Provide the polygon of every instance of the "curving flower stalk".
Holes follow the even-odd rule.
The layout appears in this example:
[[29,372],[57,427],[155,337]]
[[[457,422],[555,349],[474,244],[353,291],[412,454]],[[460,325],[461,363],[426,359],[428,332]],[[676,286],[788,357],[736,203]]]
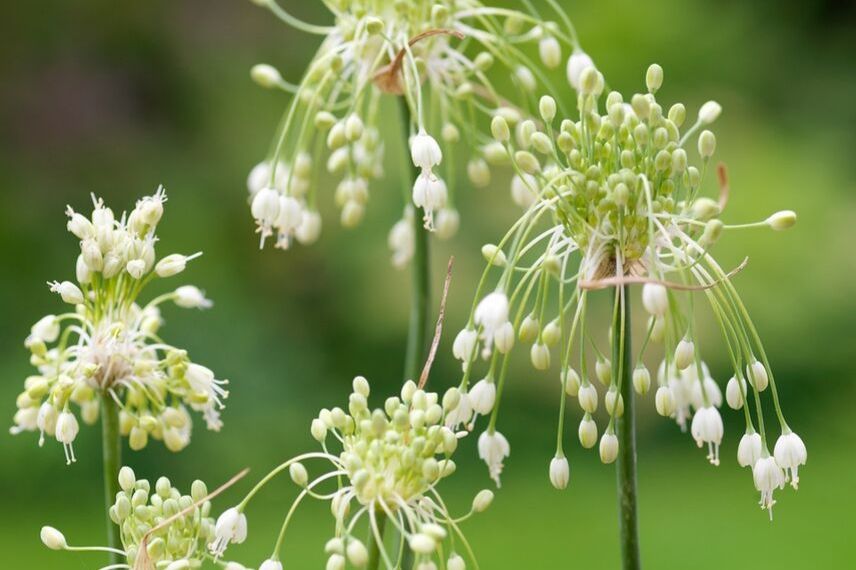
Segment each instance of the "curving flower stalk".
[[[400,394],[386,399],[383,408],[371,409],[368,404],[370,386],[366,378],[358,376],[354,380],[347,411],[341,408],[323,409],[311,423],[310,432],[321,446],[321,451],[302,454],[279,465],[267,475],[234,507],[224,512],[218,520],[211,549],[215,556],[222,555],[229,543],[242,541],[246,534],[247,523],[244,511],[255,496],[278,475],[287,471],[292,480],[301,490],[286,514],[271,555],[260,568],[281,569],[287,530],[299,505],[308,498],[329,502],[334,521],[334,534],[326,544],[327,568],[344,569],[347,563],[357,568],[399,568],[405,558],[433,567],[434,560],[451,568],[465,568],[464,555],[475,563],[473,553],[459,525],[474,514],[485,511],[493,500],[493,493],[486,489],[475,495],[470,512],[460,517],[452,517],[438,489],[439,483],[456,472],[456,464],[451,458],[463,433],[458,433],[443,425],[444,418],[459,405],[460,394],[457,388],[451,388],[441,397],[436,393],[423,391],[412,380],[405,383]],[[399,537],[393,548],[384,547],[384,527],[392,527]],[[313,476],[304,464],[310,461],[320,463],[318,474]],[[365,528],[372,539],[368,548],[358,536]],[[331,445],[341,449],[333,452]]]
[[[780,408],[772,372],[758,332],[730,278],[746,264],[728,272],[715,259],[710,250],[724,233],[752,227],[788,228],[795,223],[796,214],[785,210],[753,224],[728,225],[719,219],[727,201],[728,187],[724,167],[718,169],[722,191],[719,200],[703,196],[703,185],[716,144],[715,134],[706,129],[722,112],[712,100],[701,107],[697,120],[685,127],[686,109],[681,103],[664,110],[655,95],[664,77],[659,65],[651,65],[646,76],[648,92],[634,94],[627,103],[619,92],[608,93],[601,113],[605,81],[589,58],[577,71],[579,117],[556,122],[554,99],[542,96],[540,121],[523,121],[522,136],[512,137],[505,118],[495,117],[491,125],[494,138],[504,148],[516,173],[512,190],[527,196],[529,207],[499,242],[482,248],[487,262],[467,324],[455,340],[454,355],[463,362],[462,397],[470,401],[473,414],[489,415],[484,457],[495,480],[510,449],[495,427],[512,345],[528,344],[531,363],[536,370],[558,369],[561,391],[556,453],[550,468],[551,481],[560,488],[567,484],[563,432],[566,396],[577,397],[583,414],[578,433],[583,448],[592,448],[598,440],[595,415],[601,397],[607,418],[598,450],[603,463],[619,461],[619,484],[623,491],[622,505],[636,502],[631,386],[643,396],[651,387],[651,376],[642,359],[653,343],[663,343],[664,357],[657,376],[656,409],[662,415],[674,418],[684,431],[688,423],[697,446],[707,448],[708,461],[718,466],[723,427],[719,409],[723,394],[703,361],[696,337],[696,303],[699,295],[706,299],[721,329],[735,377],[728,383],[728,403],[744,411],[748,441],[741,449],[740,463],[753,467],[763,509],[773,507],[772,490],[785,482],[784,468],[796,484],[798,467],[806,462],[805,446],[788,426]],[[602,289],[614,290],[611,336],[612,356],[600,349],[588,317],[589,302]],[[642,285],[642,304],[650,316],[640,352],[631,356],[629,291],[632,284]],[[772,404],[782,433],[775,458],[770,455],[761,400]],[[638,566],[638,539],[629,532],[624,567]],[[472,387],[469,383],[480,357],[487,361],[487,373]],[[691,165],[689,145],[695,142],[700,165]],[[472,418],[464,415],[455,419],[472,428]],[[475,406],[489,392],[489,402]]]

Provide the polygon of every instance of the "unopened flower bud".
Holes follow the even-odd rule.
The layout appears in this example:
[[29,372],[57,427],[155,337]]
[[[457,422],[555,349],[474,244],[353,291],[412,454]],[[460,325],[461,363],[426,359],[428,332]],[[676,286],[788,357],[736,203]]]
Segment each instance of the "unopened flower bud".
[[552,122],[556,115],[557,107],[555,99],[547,94],[541,97],[539,104],[539,111],[542,118],[546,123]]
[[542,62],[548,69],[553,69],[559,66],[561,62],[561,47],[557,39],[551,36],[546,36],[539,41],[539,54]]
[[565,489],[567,487],[569,480],[569,463],[566,457],[558,455],[551,460],[549,470],[549,476],[551,483],[556,489],[561,490]]
[[53,527],[47,526],[43,526],[40,532],[40,538],[44,545],[50,549],[55,550],[63,550],[67,547],[67,543],[63,533]]
[[483,489],[473,498],[472,508],[474,512],[479,513],[484,512],[491,504],[494,498],[494,493],[488,489]]
[[785,230],[795,225],[797,218],[796,212],[789,210],[784,210],[775,213],[766,219],[765,223],[773,229],[779,231]]
[[674,361],[678,370],[686,370],[693,361],[695,353],[694,350],[694,344],[692,340],[685,337],[678,344],[675,350]]
[[661,66],[655,63],[650,65],[646,74],[646,84],[649,92],[653,94],[662,86],[664,74],[663,69]]
[[614,433],[608,432],[603,434],[600,441],[599,451],[601,460],[603,463],[608,464],[612,463],[616,460],[618,452],[619,444],[617,436]]
[[710,130],[705,130],[700,134],[698,141],[698,150],[703,159],[708,159],[714,154],[716,146],[716,139],[714,134]]
[[641,395],[645,395],[649,391],[651,383],[651,378],[650,373],[646,367],[642,364],[640,362],[634,370],[632,379],[635,391]]
[[250,73],[252,80],[262,87],[267,88],[274,88],[281,84],[283,80],[279,71],[272,66],[267,64],[258,64],[253,66]]
[[699,121],[703,124],[707,125],[715,121],[721,113],[722,109],[718,103],[714,101],[709,101],[702,105],[699,111]]

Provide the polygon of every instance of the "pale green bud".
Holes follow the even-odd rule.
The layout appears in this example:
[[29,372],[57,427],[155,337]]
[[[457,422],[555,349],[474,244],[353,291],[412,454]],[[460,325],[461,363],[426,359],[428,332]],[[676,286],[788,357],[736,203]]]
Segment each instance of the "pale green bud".
[[475,58],[473,62],[475,67],[481,71],[485,71],[489,69],[494,63],[494,59],[493,55],[488,52],[480,52]]
[[516,151],[514,155],[515,160],[523,172],[530,174],[535,174],[541,171],[541,167],[537,158],[530,152],[520,150],[522,151]]
[[472,511],[479,513],[484,512],[491,504],[494,498],[494,493],[488,489],[484,489],[475,496],[472,505]]
[[314,126],[320,130],[326,130],[332,127],[336,122],[336,117],[332,113],[325,111],[320,111],[315,115],[314,122]]
[[507,264],[507,259],[503,251],[497,246],[493,244],[484,244],[481,249],[482,254],[486,261],[492,265],[499,267],[503,267]]
[[646,84],[649,92],[653,94],[662,86],[664,74],[663,69],[661,66],[655,63],[650,65],[646,74]]
[[671,155],[672,167],[673,171],[677,174],[683,174],[686,170],[688,161],[686,151],[680,148],[673,151]]
[[295,484],[301,487],[305,487],[308,482],[308,473],[304,465],[298,461],[289,466],[289,473],[292,480]]
[[504,117],[498,115],[493,117],[491,124],[491,131],[493,138],[499,142],[507,142],[510,138],[510,130],[507,122]]
[[547,94],[541,97],[539,104],[539,111],[542,118],[546,123],[552,122],[556,115],[557,107],[555,99]]
[[491,177],[489,167],[483,159],[475,158],[470,160],[467,166],[467,172],[469,179],[475,187],[480,188],[486,187],[490,182]]
[[714,101],[708,101],[700,108],[699,115],[699,121],[703,124],[709,124],[715,121],[721,113],[722,109],[718,103]]
[[698,149],[699,153],[703,158],[708,159],[714,154],[716,146],[716,139],[714,134],[710,130],[705,130],[700,135],[698,141]]
[[765,223],[773,229],[778,231],[782,231],[794,226],[797,220],[797,216],[795,212],[790,210],[784,210],[775,213],[766,219]]
[[133,470],[130,467],[124,466],[120,469],[118,480],[121,489],[126,492],[131,492],[135,488],[136,482],[136,478]]
[[272,88],[276,87],[282,83],[282,77],[278,70],[272,66],[267,64],[258,64],[252,67],[250,74],[253,81],[262,87],[267,88]]
[[380,34],[383,30],[385,26],[384,22],[380,19],[375,17],[368,17],[365,21],[365,28],[367,32],[371,35],[375,35]]
[[553,148],[551,139],[543,132],[534,132],[530,138],[531,143],[535,150],[543,154],[548,155],[552,154]]
[[692,212],[694,217],[699,220],[704,221],[708,220],[720,214],[721,210],[719,203],[710,198],[704,197],[700,197],[693,202],[692,207]]

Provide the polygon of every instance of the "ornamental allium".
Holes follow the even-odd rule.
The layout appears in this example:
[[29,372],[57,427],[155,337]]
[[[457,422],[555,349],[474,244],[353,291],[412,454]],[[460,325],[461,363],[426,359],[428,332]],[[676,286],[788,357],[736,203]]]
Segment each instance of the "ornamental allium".
[[37,372],[24,381],[24,391],[19,395],[12,433],[38,431],[40,446],[49,435],[63,444],[68,464],[75,460],[73,444],[79,430],[78,415],[86,425],[98,421],[101,400],[108,398],[120,405],[120,428],[133,450],[142,449],[150,438],[162,440],[171,451],[179,451],[189,443],[192,423],[189,408],[202,414],[209,429],[218,430],[222,423],[218,415],[228,392],[223,388],[227,381],[216,379],[212,371],[190,360],[185,350],[167,344],[160,335],[161,319],[160,305],[170,301],[183,308],[208,308],[212,304],[198,287],[185,285],[141,305],[139,295],[151,280],[168,278],[185,270],[187,263],[202,254],[171,254],[157,261],[155,229],[162,216],[166,194],[161,187],[155,194],[139,200],[132,211],[117,218],[111,209],[93,197],[94,210],[89,218],[68,208],[68,229],[80,241],[81,251],[76,264],[76,281],[53,282],[50,289],[74,307],[64,313],[47,315],[34,324],[25,342]]
[[[458,522],[487,509],[494,495],[485,489],[474,498],[471,512],[459,518],[452,517],[436,487],[457,470],[452,456],[465,432],[457,433],[447,425],[449,416],[463,403],[458,388],[451,388],[443,396],[420,389],[411,380],[404,384],[400,396],[387,397],[382,408],[369,408],[370,385],[366,379],[358,376],[354,380],[347,411],[341,408],[323,409],[312,423],[311,434],[323,446],[321,451],[302,454],[278,466],[267,476],[235,507],[226,511],[218,520],[215,540],[210,549],[219,556],[229,542],[240,542],[246,535],[245,508],[260,489],[277,474],[286,471],[301,490],[288,512],[281,537],[270,560],[279,561],[287,524],[299,504],[307,497],[329,501],[336,529],[326,546],[327,568],[364,567],[368,559],[368,551],[362,540],[368,531],[381,546],[380,555],[383,568],[400,568],[402,549],[410,549],[414,567],[432,567],[436,563],[442,565],[445,557],[460,558],[454,551],[454,542],[460,539],[465,543]],[[379,528],[380,517],[395,529],[399,541],[385,548]],[[325,467],[318,472],[303,463],[319,459]],[[266,562],[272,568],[279,567]]]
[[43,527],[40,534],[43,543],[50,549],[75,551],[86,550],[113,552],[122,555],[126,568],[141,569],[174,569],[197,568],[211,558],[206,547],[215,536],[215,520],[210,516],[211,508],[206,484],[199,480],[194,481],[189,494],[183,494],[165,477],[160,477],[153,486],[146,479],[137,479],[131,467],[123,467],[119,474],[120,490],[108,512],[110,520],[120,528],[121,550],[104,547],[76,547],[68,545],[62,533],[53,527]]
[[[578,117],[558,120],[549,101],[543,105],[542,123],[526,122],[513,135],[500,117],[491,124],[495,147],[505,153],[516,172],[511,193],[525,211],[501,240],[484,247],[490,254],[462,338],[473,339],[465,352],[458,341],[453,354],[463,363],[462,393],[467,392],[472,374],[477,374],[479,356],[487,361],[488,377],[496,377],[496,402],[501,402],[509,351],[494,350],[496,330],[507,321],[537,371],[552,371],[551,359],[557,362],[563,395],[559,403],[559,435],[556,456],[561,457],[566,394],[576,398],[584,416],[578,431],[583,447],[593,448],[597,435],[598,384],[602,385],[606,424],[599,448],[602,461],[613,462],[618,455],[617,419],[625,408],[619,384],[632,375],[635,390],[641,395],[648,393],[653,378],[642,361],[646,350],[661,343],[663,359],[656,377],[655,408],[661,415],[671,417],[707,451],[708,461],[717,466],[724,429],[719,409],[725,399],[746,418],[746,433],[738,454],[739,464],[749,466],[765,461],[754,480],[764,495],[762,506],[770,508],[778,471],[796,487],[807,453],[801,440],[789,429],[779,405],[773,374],[758,332],[730,277],[746,265],[727,272],[710,252],[724,233],[750,228],[784,229],[794,224],[796,215],[788,209],[756,223],[729,225],[720,220],[728,198],[725,167],[719,167],[720,197],[706,197],[706,181],[717,137],[708,128],[719,116],[722,108],[713,101],[702,106],[696,121],[685,124],[687,109],[680,103],[664,108],[655,95],[663,84],[663,69],[652,65],[646,76],[648,92],[625,97],[617,92],[604,93],[604,80],[587,55],[577,51],[568,64],[569,81],[578,90]],[[706,299],[722,332],[733,374],[725,395],[703,360],[693,308],[696,299]],[[640,302],[648,315],[642,352],[629,358],[631,371],[621,370],[631,331],[623,319],[632,285],[641,285]],[[618,354],[605,355],[590,324],[590,300],[605,288],[614,293],[609,343]],[[771,455],[764,424],[763,406],[771,404],[783,434]],[[492,446],[493,454],[482,453],[494,478],[508,447]],[[492,407],[489,433],[495,433],[500,406]]]
[[478,0],[417,0],[406,2],[356,0],[329,6],[333,14],[333,25],[325,26],[301,22],[274,0],[257,2],[295,29],[324,38],[298,84],[287,82],[273,66],[256,64],[249,75],[262,87],[282,90],[293,95],[268,156],[251,171],[248,180],[252,213],[263,243],[273,237],[278,248],[289,248],[295,239],[304,244],[316,240],[319,232],[301,232],[311,218],[320,230],[319,191],[327,185],[318,174],[321,169],[337,178],[334,197],[344,226],[351,227],[362,221],[369,197],[369,181],[383,176],[383,157],[388,141],[381,136],[386,107],[398,97],[407,108],[404,143],[418,172],[412,186],[411,200],[428,228],[447,238],[458,228],[458,214],[455,208],[454,168],[465,167],[472,186],[485,188],[491,181],[491,165],[508,164],[508,154],[492,145],[490,121],[499,117],[508,132],[556,111],[556,101],[539,102],[534,93],[551,85],[545,70],[559,67],[567,56],[569,73],[590,59],[580,51],[572,24],[556,2],[550,2],[551,11],[543,17],[529,7],[511,8],[493,6]]

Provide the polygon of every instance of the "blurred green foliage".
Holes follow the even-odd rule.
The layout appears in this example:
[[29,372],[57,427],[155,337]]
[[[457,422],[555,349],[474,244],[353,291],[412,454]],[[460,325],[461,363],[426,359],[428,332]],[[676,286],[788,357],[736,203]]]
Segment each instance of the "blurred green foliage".
[[[247,1],[46,2],[17,4],[0,25],[0,250],[4,264],[0,276],[0,400],[10,426],[15,397],[30,371],[23,342],[31,323],[59,306],[44,281],[73,275],[76,243],[65,231],[64,204],[85,208],[93,191],[119,210],[164,182],[170,197],[160,235],[160,253],[206,251],[181,278],[203,287],[217,304],[209,313],[166,310],[165,334],[233,383],[222,434],[197,429],[189,450],[174,456],[157,444],[125,457],[141,476],[166,474],[183,487],[199,476],[216,485],[244,466],[252,466],[251,480],[294,453],[313,448],[307,424],[320,407],[346,403],[346,387],[355,373],[369,376],[376,394],[398,390],[407,318],[408,276],[389,267],[385,235],[401,209],[393,157],[389,157],[387,183],[375,186],[363,226],[350,232],[328,222],[320,244],[286,253],[258,249],[245,199],[245,174],[264,154],[285,100],[250,83],[247,70],[258,61],[270,62],[295,79],[317,46],[317,39],[293,32]],[[726,109],[717,125],[718,157],[730,166],[732,194],[726,218],[738,222],[755,220],[783,207],[798,210],[801,220],[791,232],[727,233],[717,251],[727,267],[749,255],[750,265],[736,280],[767,342],[790,424],[803,435],[810,452],[799,493],[780,492],[773,525],[758,508],[750,476],[732,461],[742,427],[739,415],[727,412],[723,467],[711,468],[686,434],[654,415],[652,397],[641,400],[640,483],[643,555],[650,567],[840,567],[850,556],[852,485],[854,426],[843,405],[855,396],[852,369],[856,219],[855,9],[844,2],[614,1],[569,4],[583,43],[613,87],[626,92],[643,89],[643,72],[652,60],[665,67],[664,101],[684,101],[691,110],[712,97]],[[520,356],[499,423],[514,449],[495,508],[466,525],[484,568],[614,567],[618,560],[613,470],[580,449],[570,431],[571,486],[564,494],[552,490],[547,479],[558,390],[554,377],[533,373]],[[79,463],[67,468],[57,444],[39,450],[34,435],[0,436],[3,519],[0,545],[4,568],[95,568],[100,558],[50,553],[38,542],[38,528],[47,522],[63,529],[74,544],[103,541],[98,430],[89,428],[77,440]],[[452,252],[457,258],[446,331],[462,326],[481,266],[479,244],[495,240],[513,217],[506,181],[500,175],[489,190],[462,192],[458,201],[463,220],[460,235],[432,251],[437,277]],[[232,553],[253,566],[266,555],[294,489],[283,480],[250,510],[250,540]],[[286,550],[286,567],[321,567],[321,546],[333,529],[325,507],[314,505],[299,518]],[[461,447],[459,473],[446,491],[461,511],[488,479],[470,440]],[[431,382],[439,388],[458,382],[447,333]],[[714,326],[707,335],[706,356],[722,381],[728,372]],[[285,2],[313,22],[326,17],[319,3]],[[247,480],[216,503],[225,507],[250,485]],[[333,215],[331,190],[325,208]]]

